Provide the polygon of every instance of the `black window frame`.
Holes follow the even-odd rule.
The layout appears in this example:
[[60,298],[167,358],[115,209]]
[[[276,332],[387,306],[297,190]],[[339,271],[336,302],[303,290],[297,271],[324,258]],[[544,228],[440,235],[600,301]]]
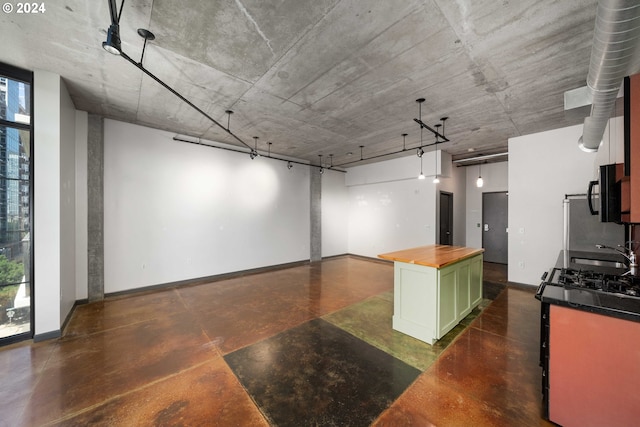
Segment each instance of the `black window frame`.
[[0,126],[4,126],[29,131],[29,152],[30,156],[29,163],[29,205],[30,239],[29,270],[30,278],[29,282],[30,290],[30,331],[14,335],[8,337],[0,338],[0,347],[6,345],[33,338],[35,329],[35,301],[34,248],[35,246],[34,233],[34,166],[35,162],[34,157],[34,81],[33,72],[8,64],[0,62],[0,76],[5,78],[24,83],[29,84],[29,94],[30,98],[29,107],[30,120],[28,124],[21,123],[10,121],[0,118]]

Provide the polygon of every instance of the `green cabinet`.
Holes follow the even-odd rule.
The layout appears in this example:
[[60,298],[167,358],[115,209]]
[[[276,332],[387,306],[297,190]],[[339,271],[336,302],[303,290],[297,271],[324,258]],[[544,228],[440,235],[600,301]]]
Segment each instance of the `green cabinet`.
[[440,269],[422,265],[399,262],[394,263],[394,305],[393,328],[430,344],[441,338],[452,329],[480,303],[482,296],[482,254],[447,265]]

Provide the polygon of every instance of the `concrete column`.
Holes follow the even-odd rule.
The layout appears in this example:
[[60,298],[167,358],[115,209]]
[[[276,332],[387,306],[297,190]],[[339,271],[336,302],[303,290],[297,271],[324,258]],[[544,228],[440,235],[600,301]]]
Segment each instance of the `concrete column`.
[[90,302],[104,300],[104,178],[104,118],[98,115],[88,114],[88,150],[87,170],[88,216],[88,298]]
[[311,167],[310,170],[310,261],[312,262],[321,261],[322,257],[321,209],[322,174],[319,173],[319,169],[315,167]]

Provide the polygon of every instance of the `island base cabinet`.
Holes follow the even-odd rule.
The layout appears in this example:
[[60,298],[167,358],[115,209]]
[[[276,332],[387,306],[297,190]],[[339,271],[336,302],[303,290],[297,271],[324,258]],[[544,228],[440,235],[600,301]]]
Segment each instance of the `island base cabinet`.
[[480,303],[482,295],[482,254],[446,266],[441,269],[408,263],[394,262],[394,306],[393,325],[394,329],[430,344],[434,343],[452,329]]

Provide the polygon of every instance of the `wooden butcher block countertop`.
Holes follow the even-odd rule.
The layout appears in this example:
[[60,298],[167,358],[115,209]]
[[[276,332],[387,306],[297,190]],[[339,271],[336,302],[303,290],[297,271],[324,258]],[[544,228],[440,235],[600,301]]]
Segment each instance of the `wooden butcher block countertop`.
[[417,247],[378,255],[379,258],[394,261],[419,265],[437,268],[441,268],[445,266],[482,253],[484,249],[457,246],[439,245],[429,245],[427,246]]

